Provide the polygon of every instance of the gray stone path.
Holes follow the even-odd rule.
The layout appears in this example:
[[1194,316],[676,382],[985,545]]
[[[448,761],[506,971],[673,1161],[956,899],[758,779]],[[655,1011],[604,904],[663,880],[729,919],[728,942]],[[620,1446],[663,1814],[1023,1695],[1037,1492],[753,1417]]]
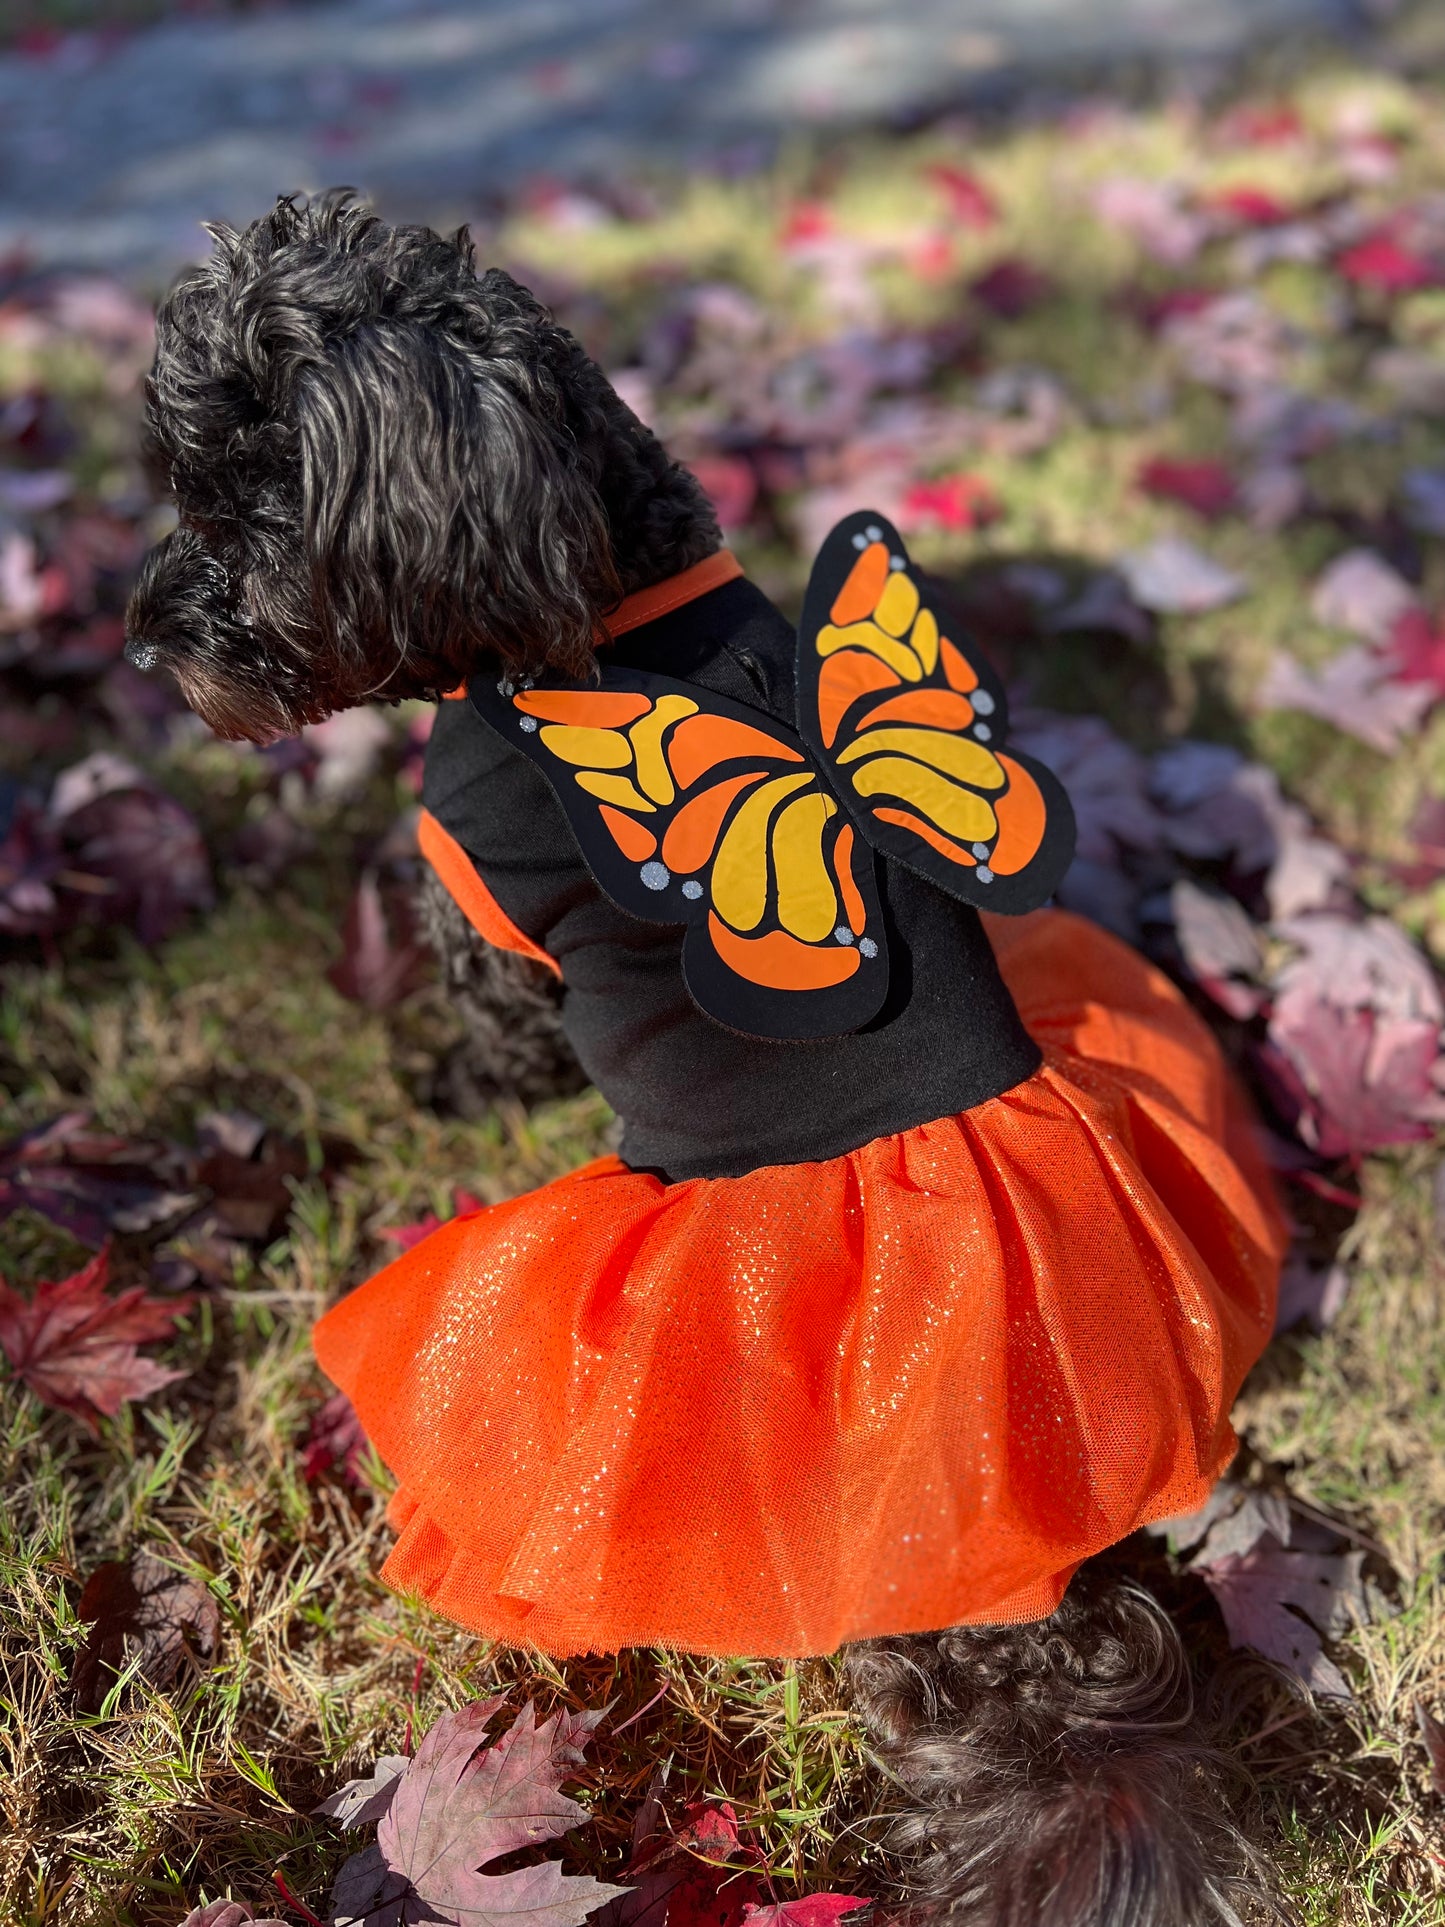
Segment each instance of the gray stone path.
[[1015,78],[1126,57],[1209,58],[1303,26],[1345,31],[1357,24],[1358,0],[337,0],[334,4],[209,21],[178,19],[112,46],[76,37],[52,58],[0,57],[0,253],[22,246],[35,260],[114,268],[155,278],[203,246],[196,222],[208,215],[243,220],[262,210],[278,191],[345,181],[374,194],[384,210],[439,220],[467,217],[491,188],[540,171],[573,178],[602,170],[744,156],[802,127],[862,122],[992,91]]

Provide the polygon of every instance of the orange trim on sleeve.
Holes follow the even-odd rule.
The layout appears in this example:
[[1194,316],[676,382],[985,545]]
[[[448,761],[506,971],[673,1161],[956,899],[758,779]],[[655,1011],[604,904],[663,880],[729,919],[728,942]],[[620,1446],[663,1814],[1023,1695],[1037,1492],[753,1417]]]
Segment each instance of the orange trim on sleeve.
[[560,978],[561,970],[555,959],[518,929],[498,904],[463,847],[428,810],[422,810],[418,827],[418,840],[421,851],[470,923],[488,943],[541,962]]

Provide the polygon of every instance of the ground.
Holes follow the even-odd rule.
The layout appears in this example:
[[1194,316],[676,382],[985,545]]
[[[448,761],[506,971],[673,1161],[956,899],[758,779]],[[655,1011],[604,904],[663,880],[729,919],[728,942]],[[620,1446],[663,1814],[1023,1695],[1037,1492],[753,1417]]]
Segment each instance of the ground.
[[[69,474],[73,492],[49,509],[1,493],[0,822],[89,752],[120,752],[197,824],[213,875],[148,933],[131,917],[12,915],[0,992],[0,1141],[79,1108],[105,1133],[194,1147],[212,1114],[248,1113],[304,1150],[279,1232],[157,1246],[154,1228],[117,1233],[117,1282],[159,1280],[161,1256],[193,1281],[165,1360],[185,1375],[91,1430],[8,1382],[0,1386],[0,1909],[18,1922],[164,1927],[222,1893],[283,1913],[273,1873],[319,1914],[346,1844],[310,1810],[322,1795],[449,1709],[492,1690],[613,1711],[585,1779],[594,1822],[568,1839],[569,1865],[616,1873],[642,1793],[662,1765],[669,1799],[729,1798],[782,1893],[885,1890],[878,1817],[888,1793],[840,1702],[831,1663],[700,1662],[652,1652],[561,1666],[484,1647],[380,1586],[387,1475],[370,1461],[356,1483],[307,1461],[303,1443],[326,1393],[306,1344],[312,1318],[395,1250],[385,1231],[452,1210],[455,1188],[495,1201],[566,1171],[605,1145],[611,1120],[597,1095],[460,1117],[439,1102],[436,1069],[459,1027],[424,970],[384,985],[348,912],[360,876],[377,880],[392,916],[410,877],[420,711],[383,712],[376,733],[263,754],[215,743],[115,664],[115,611],[140,547],[166,524],[135,470],[136,384],[146,344],[132,308],[18,276],[0,302],[0,474]],[[482,248],[540,288],[712,489],[749,571],[795,611],[816,526],[862,498],[909,518],[916,552],[966,593],[1023,700],[1105,717],[1140,758],[1183,738],[1229,744],[1269,769],[1344,855],[1354,902],[1394,921],[1437,966],[1445,957],[1437,799],[1445,789],[1445,710],[1423,713],[1372,748],[1342,703],[1332,721],[1260,699],[1273,652],[1316,670],[1352,644],[1311,598],[1330,559],[1362,544],[1390,562],[1426,612],[1445,599],[1445,559],[1408,480],[1445,464],[1441,393],[1445,59],[1426,9],[1364,66],[1324,55],[1211,98],[1062,101],[1045,112],[806,142],[740,177],[632,175],[583,194],[538,181],[478,214]],[[1309,1927],[1445,1922],[1445,1831],[1417,1712],[1445,1714],[1445,1314],[1439,1147],[1425,1126],[1394,1147],[1313,1161],[1324,1191],[1360,1189],[1358,1213],[1292,1187],[1316,1261],[1339,1251],[1350,1289],[1332,1320],[1278,1337],[1240,1399],[1241,1479],[1287,1491],[1365,1550],[1370,1614],[1331,1645],[1353,1698],[1311,1701],[1287,1676],[1229,1650],[1214,1598],[1164,1540],[1140,1538],[1118,1556],[1175,1611],[1244,1775],[1240,1803]],[[147,1546],[199,1581],[220,1611],[215,1651],[161,1687],[130,1676],[85,1711],[74,1685],[86,1577]],[[1042,569],[1071,585],[1162,536],[1182,535],[1250,585],[1206,613],[1103,619],[1067,636],[1025,618]],[[88,1251],[28,1208],[0,1221],[0,1275],[24,1291],[74,1272]],[[1241,409],[1289,393],[1320,405],[1300,440],[1251,438]],[[1223,293],[1248,297],[1239,330],[1203,344],[1172,325]],[[1224,477],[1233,492],[1202,516],[1148,462],[1219,463],[1182,481],[1198,505]],[[1295,492],[1277,515],[1244,486],[1270,466]]]

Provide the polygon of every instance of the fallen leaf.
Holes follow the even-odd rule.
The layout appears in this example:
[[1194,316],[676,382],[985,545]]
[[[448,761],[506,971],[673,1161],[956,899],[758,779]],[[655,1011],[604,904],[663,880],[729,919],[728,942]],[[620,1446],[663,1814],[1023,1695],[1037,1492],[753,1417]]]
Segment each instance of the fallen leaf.
[[1217,519],[1233,510],[1238,505],[1238,490],[1233,476],[1223,463],[1206,459],[1191,460],[1157,457],[1144,463],[1137,475],[1138,485],[1146,494],[1179,502],[1207,519]]
[[124,1402],[140,1399],[187,1375],[184,1370],[163,1367],[139,1355],[138,1345],[173,1337],[177,1318],[190,1307],[187,1299],[150,1299],[141,1286],[107,1297],[108,1251],[104,1246],[86,1266],[62,1281],[39,1283],[28,1300],[0,1278],[0,1346],[16,1378],[44,1403],[78,1417],[94,1431],[100,1416],[114,1417]]
[[113,1232],[136,1233],[149,1230],[181,1215],[195,1204],[190,1169],[183,1153],[159,1141],[129,1139],[93,1130],[88,1112],[69,1112],[0,1146],[0,1223],[17,1209],[27,1208],[48,1219],[81,1243],[98,1249]]
[[1440,277],[1434,265],[1418,252],[1402,243],[1387,231],[1381,231],[1342,251],[1335,259],[1336,270],[1349,282],[1382,294],[1399,295],[1435,285]]
[[1417,1724],[1428,1756],[1432,1789],[1437,1796],[1445,1798],[1445,1728],[1420,1699],[1415,1704]]
[[1295,947],[1295,955],[1276,972],[1263,1066],[1276,1072],[1280,1096],[1297,1111],[1296,1126],[1305,1142],[1326,1157],[1359,1157],[1383,1146],[1428,1138],[1445,1115],[1445,1064],[1441,1057],[1442,999],[1429,965],[1399,928],[1380,916],[1359,922],[1332,915],[1308,915],[1281,922],[1277,933]]
[[688,1807],[676,1832],[663,1830],[660,1806],[653,1795],[639,1814],[631,1858],[621,1877],[630,1885],[593,1917],[593,1927],[741,1927],[747,1908],[764,1900],[763,1886],[752,1868],[760,1857],[740,1843],[735,1810],[728,1803],[698,1803]]
[[1342,1308],[1348,1295],[1350,1280],[1347,1268],[1340,1263],[1318,1266],[1295,1254],[1287,1261],[1281,1273],[1274,1330],[1279,1334],[1307,1321],[1316,1332],[1329,1327]]
[[95,1568],[87,1580],[77,1607],[77,1617],[92,1627],[76,1659],[71,1682],[77,1704],[84,1712],[97,1713],[118,1677],[137,1660],[139,1676],[162,1691],[173,1683],[186,1663],[205,1665],[215,1656],[220,1636],[220,1612],[214,1596],[202,1581],[178,1571],[152,1552],[140,1551],[130,1562],[112,1561]]
[[1243,577],[1219,563],[1183,538],[1164,537],[1140,550],[1122,556],[1117,564],[1139,604],[1161,613],[1200,613],[1221,607],[1247,594],[1249,586]]
[[1241,183],[1218,190],[1206,197],[1204,205],[1212,213],[1225,216],[1232,222],[1249,227],[1272,227],[1291,220],[1293,210],[1276,195],[1264,188]]
[[1009,257],[996,262],[970,283],[970,291],[975,299],[998,319],[1010,321],[1019,319],[1053,295],[1053,283],[1050,277],[1021,258]]
[[1340,652],[1318,673],[1304,669],[1294,658],[1275,651],[1254,700],[1264,709],[1291,710],[1313,715],[1386,755],[1395,753],[1403,737],[1415,733],[1436,698],[1430,686],[1396,680],[1389,659],[1357,643]]
[[353,1828],[380,1821],[388,1811],[411,1761],[407,1756],[380,1756],[369,1775],[352,1779],[312,1809],[313,1814],[334,1818],[342,1827]]
[[[423,1219],[411,1224],[380,1227],[376,1235],[398,1245],[402,1251],[409,1251],[446,1221],[429,1211]],[[453,1216],[469,1214],[486,1208],[483,1201],[458,1186],[453,1193]]]
[[326,1399],[310,1421],[302,1442],[302,1476],[309,1485],[334,1472],[346,1486],[358,1489],[363,1485],[361,1463],[368,1449],[368,1441],[355,1410],[346,1394],[338,1391]]
[[289,1924],[272,1917],[257,1918],[248,1904],[226,1899],[222,1899],[192,1910],[179,1927],[289,1927]]
[[1255,1015],[1264,1003],[1265,993],[1257,980],[1263,966],[1263,948],[1258,931],[1237,901],[1220,893],[1205,891],[1187,878],[1174,883],[1170,895],[1177,941],[1190,973],[1203,990],[1230,1015],[1242,1021]]
[[333,1889],[332,1914],[337,1927],[365,1919],[368,1927],[398,1927],[428,1921],[505,1923],[525,1917],[529,1927],[573,1927],[624,1891],[586,1876],[564,1875],[558,1860],[544,1860],[495,1876],[479,1870],[504,1855],[561,1835],[588,1819],[585,1809],[560,1792],[560,1782],[581,1763],[582,1749],[602,1714],[556,1713],[539,1728],[530,1702],[496,1744],[486,1745],[485,1726],[505,1702],[493,1698],[445,1716],[435,1724],[398,1780],[372,1846],[343,1864]]
[[998,206],[987,186],[974,174],[953,164],[940,162],[929,165],[925,171],[928,179],[943,192],[951,217],[962,225],[974,229],[984,229],[996,224],[999,218]]
[[[296,1186],[306,1179],[316,1179],[327,1186],[360,1155],[352,1142],[332,1132],[322,1132],[307,1143],[278,1132],[267,1131],[247,1158],[219,1146],[208,1151],[194,1166],[194,1181],[211,1189],[211,1202],[202,1215],[210,1231],[254,1242],[268,1242],[281,1234],[295,1202]],[[182,1237],[191,1227],[181,1226],[177,1235]]]
[[1165,1522],[1163,1528],[1176,1552],[1199,1547],[1191,1566],[1248,1551],[1267,1533],[1283,1546],[1290,1542],[1291,1522],[1288,1499],[1280,1492],[1243,1486],[1227,1478],[1216,1483],[1203,1509]]
[[413,939],[409,907],[396,896],[386,903],[374,872],[365,872],[354,894],[343,927],[343,957],[327,971],[327,978],[342,995],[370,1010],[383,1010],[401,1000],[423,979],[430,959],[426,947]]
[[1400,927],[1384,916],[1360,919],[1333,915],[1308,915],[1280,923],[1277,933],[1293,947],[1294,955],[1280,967],[1275,979],[1276,996],[1281,1001],[1298,992],[1324,995],[1341,1009],[1370,1009],[1383,1016],[1439,1024],[1445,1021],[1445,997],[1428,961]]
[[1387,642],[1400,618],[1417,606],[1418,598],[1415,590],[1397,571],[1371,550],[1358,548],[1347,551],[1332,562],[1317,579],[1311,595],[1311,612],[1321,624],[1344,629],[1373,644]]
[[824,1892],[797,1896],[777,1904],[760,1906],[745,1906],[742,1917],[746,1927],[833,1927],[833,1923],[871,1904],[859,1897],[838,1893]]
[[1350,1699],[1351,1689],[1339,1669],[1324,1652],[1321,1634],[1335,1638],[1368,1614],[1361,1573],[1364,1555],[1359,1550],[1336,1555],[1286,1550],[1268,1533],[1246,1551],[1192,1566],[1209,1587],[1221,1609],[1232,1646],[1247,1646],[1292,1671],[1322,1698]]
[[1151,258],[1172,266],[1181,266],[1194,259],[1210,236],[1211,222],[1206,216],[1187,206],[1181,189],[1176,184],[1140,176],[1115,176],[1100,183],[1091,196],[1093,210],[1102,221],[1133,239]]
[[1391,1145],[1427,1140],[1445,1118],[1438,1026],[1378,1018],[1366,1010],[1344,1012],[1320,998],[1292,1000],[1283,1015],[1277,1006],[1270,1019],[1267,1053],[1272,1046],[1276,1068],[1292,1075],[1297,1099],[1295,1126],[1306,1144],[1326,1158],[1359,1158]]
[[968,474],[957,474],[940,480],[916,482],[905,491],[900,512],[900,526],[907,533],[935,530],[958,532],[986,526],[999,518],[1001,509],[990,485],[980,477]]
[[1445,697],[1445,626],[1437,626],[1435,621],[1423,608],[1413,607],[1401,614],[1390,631],[1387,656],[1393,676],[1401,683],[1427,685],[1436,700]]

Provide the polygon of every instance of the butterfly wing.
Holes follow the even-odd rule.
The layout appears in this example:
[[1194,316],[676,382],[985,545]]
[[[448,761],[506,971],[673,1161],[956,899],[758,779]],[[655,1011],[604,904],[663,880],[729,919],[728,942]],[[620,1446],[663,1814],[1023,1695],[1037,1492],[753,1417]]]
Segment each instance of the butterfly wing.
[[1013,914],[1033,909],[1051,896],[1073,856],[1075,819],[1066,792],[1048,768],[1009,745],[1004,688],[983,656],[947,633],[950,621],[933,606],[927,585],[913,569],[898,533],[884,517],[864,510],[837,524],[814,562],[799,632],[798,705],[803,739],[873,846],[975,907]]
[[654,922],[686,926],[682,966],[690,992],[703,1011],[732,1030],[772,1039],[806,1039],[842,1034],[870,1022],[884,1002],[889,974],[873,856],[791,732],[766,715],[697,687],[644,672],[607,669],[599,686],[511,689],[477,678],[470,699],[485,719],[542,770],[562,804],[586,861],[601,888],[623,911]]

